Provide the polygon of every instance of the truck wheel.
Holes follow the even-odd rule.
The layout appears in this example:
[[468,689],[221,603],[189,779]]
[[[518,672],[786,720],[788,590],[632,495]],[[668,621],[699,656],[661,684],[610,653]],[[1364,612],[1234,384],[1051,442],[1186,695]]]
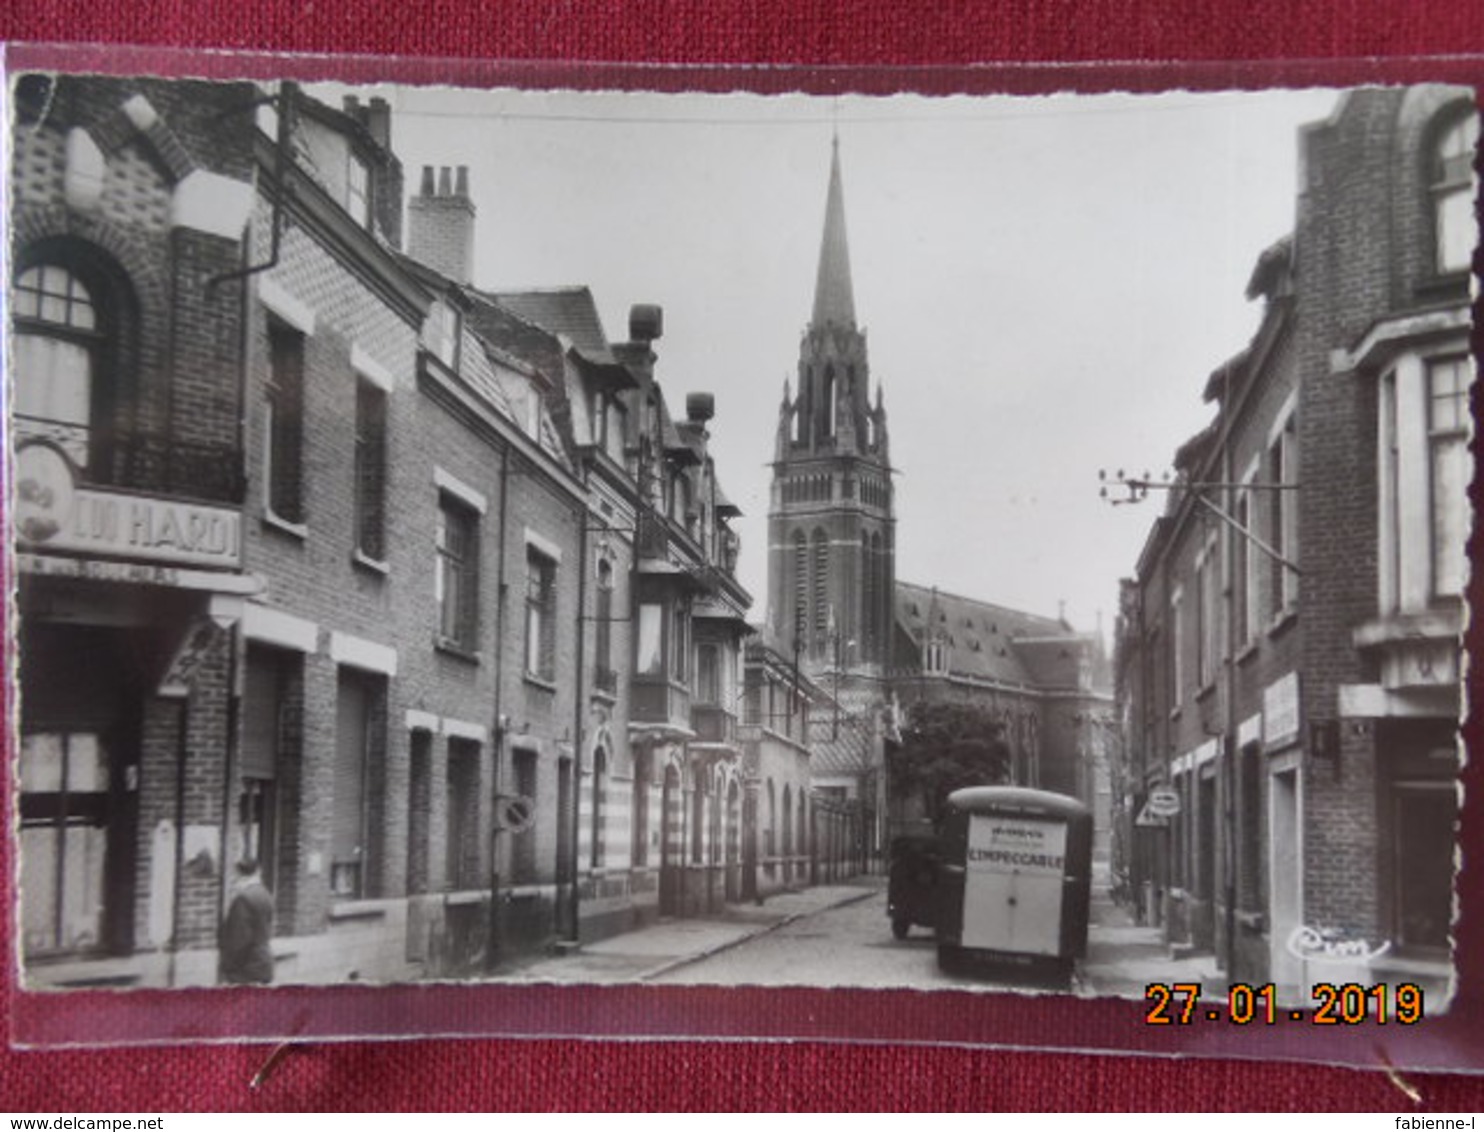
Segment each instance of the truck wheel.
[[891,926],[893,937],[897,940],[904,940],[908,937],[911,927],[911,920],[903,917],[894,917],[891,922]]
[[938,967],[946,974],[955,975],[961,973],[962,969],[961,955],[958,947],[952,945],[940,943],[937,950]]

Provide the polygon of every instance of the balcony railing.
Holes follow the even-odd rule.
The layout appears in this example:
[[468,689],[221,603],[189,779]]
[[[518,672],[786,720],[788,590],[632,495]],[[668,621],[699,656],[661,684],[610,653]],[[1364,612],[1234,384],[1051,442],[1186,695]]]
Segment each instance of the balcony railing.
[[17,444],[32,439],[43,439],[62,449],[77,464],[90,463],[78,476],[84,485],[156,495],[181,497],[215,503],[240,504],[245,496],[245,476],[241,452],[232,444],[210,444],[142,435],[116,437],[113,451],[108,453],[86,429],[17,415],[14,426]]
[[691,707],[692,727],[701,741],[730,744],[736,742],[736,718],[732,713],[718,706],[697,704]]
[[642,558],[660,559],[666,557],[668,542],[667,527],[665,519],[655,511],[646,509],[639,511],[637,526],[637,553]]
[[689,695],[685,690],[663,681],[643,682],[636,680],[632,686],[630,705],[630,718],[637,723],[666,724],[683,728],[690,727]]

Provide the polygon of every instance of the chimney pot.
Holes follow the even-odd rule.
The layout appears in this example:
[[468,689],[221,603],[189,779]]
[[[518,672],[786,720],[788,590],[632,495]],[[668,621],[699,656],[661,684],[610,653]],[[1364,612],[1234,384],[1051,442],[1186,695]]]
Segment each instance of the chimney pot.
[[455,189],[456,195],[467,198],[469,194],[468,166],[458,166],[456,169],[456,178]]
[[689,393],[686,398],[686,407],[688,420],[694,423],[705,423],[714,417],[715,411],[715,400],[713,394],[706,392]]
[[390,106],[384,98],[374,97],[369,100],[367,107],[362,116],[368,131],[376,142],[384,149],[390,149],[391,131],[390,125],[391,115]]
[[420,195],[424,197],[429,197],[433,196],[435,191],[434,182],[434,172],[433,167],[425,165],[422,169]]
[[630,338],[637,342],[650,342],[663,336],[663,316],[662,307],[656,304],[639,303],[631,307],[629,323]]
[[449,167],[441,167],[439,172],[438,195],[444,197],[452,195],[450,170]]

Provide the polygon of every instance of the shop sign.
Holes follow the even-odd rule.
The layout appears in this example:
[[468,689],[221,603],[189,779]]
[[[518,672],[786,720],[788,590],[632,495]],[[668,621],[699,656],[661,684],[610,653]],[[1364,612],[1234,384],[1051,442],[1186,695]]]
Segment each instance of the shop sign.
[[1263,694],[1264,742],[1267,749],[1273,750],[1295,743],[1299,736],[1299,718],[1300,710],[1298,673],[1291,672],[1266,687]]
[[170,567],[122,561],[73,558],[60,558],[22,553],[16,556],[17,568],[20,573],[101,581],[173,587],[180,585],[180,570]]
[[60,450],[42,442],[23,446],[16,454],[15,530],[23,547],[182,565],[235,568],[240,560],[240,514],[232,508],[122,492],[99,490],[78,485],[72,465]]
[[1160,818],[1168,818],[1178,815],[1181,810],[1181,801],[1180,794],[1173,787],[1163,786],[1151,790],[1146,805],[1147,812],[1152,816]]

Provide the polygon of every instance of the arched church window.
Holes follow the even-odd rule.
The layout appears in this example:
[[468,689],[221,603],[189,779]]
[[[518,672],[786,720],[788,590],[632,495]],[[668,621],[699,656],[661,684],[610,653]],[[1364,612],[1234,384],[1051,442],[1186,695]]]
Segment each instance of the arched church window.
[[1473,162],[1479,135],[1479,118],[1471,109],[1463,114],[1456,110],[1442,120],[1432,148],[1429,181],[1433,203],[1433,226],[1435,246],[1435,268],[1440,274],[1468,270],[1476,237],[1473,212],[1474,194]]
[[814,630],[816,641],[823,641],[829,630],[829,605],[828,598],[829,552],[828,538],[824,530],[817,528],[812,537],[813,561],[813,600]]
[[809,556],[806,535],[801,531],[795,531],[793,538],[794,576],[794,632],[797,638],[802,638],[806,635],[809,622]]
[[822,438],[832,438],[836,432],[836,387],[834,370],[827,365],[821,385],[821,398]]

